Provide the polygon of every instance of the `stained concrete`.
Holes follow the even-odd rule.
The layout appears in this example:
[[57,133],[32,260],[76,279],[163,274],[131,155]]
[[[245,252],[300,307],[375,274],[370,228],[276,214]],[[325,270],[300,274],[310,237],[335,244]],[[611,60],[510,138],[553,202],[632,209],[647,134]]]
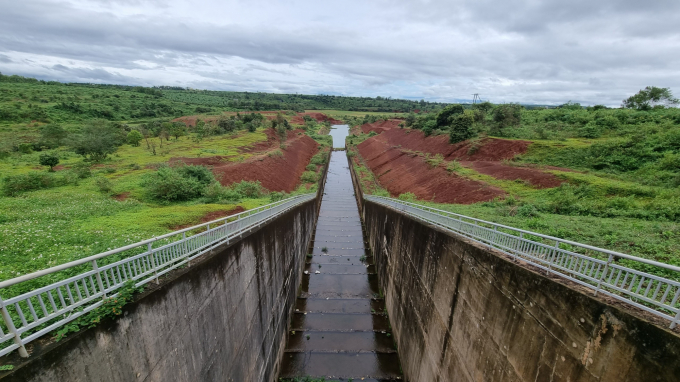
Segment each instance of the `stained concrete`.
[[176,272],[158,288],[147,293],[134,303],[126,306],[124,315],[118,319],[68,337],[61,342],[40,347],[38,342],[29,348],[32,356],[1,381],[77,381],[118,382],[141,381],[273,381],[276,377],[304,263],[304,259],[314,227],[317,209],[317,201],[311,201],[293,209],[232,245],[216,249],[213,254],[204,256],[189,268]]
[[372,257],[365,249],[361,222],[355,198],[346,155],[340,151],[332,154],[312,247],[309,252],[294,316],[291,322],[286,348],[279,377],[285,380],[309,376],[316,377],[352,379],[356,381],[372,378],[382,381],[392,381],[401,378],[398,355],[395,348],[388,317],[384,313],[384,301],[381,297]]
[[376,267],[385,297],[386,306],[397,342],[405,378],[411,381],[657,381],[680,381],[680,336],[663,327],[654,325],[621,304],[610,304],[575,286],[570,286],[513,262],[503,254],[454,234],[423,223],[384,206],[364,201],[363,212],[368,240],[375,257]]

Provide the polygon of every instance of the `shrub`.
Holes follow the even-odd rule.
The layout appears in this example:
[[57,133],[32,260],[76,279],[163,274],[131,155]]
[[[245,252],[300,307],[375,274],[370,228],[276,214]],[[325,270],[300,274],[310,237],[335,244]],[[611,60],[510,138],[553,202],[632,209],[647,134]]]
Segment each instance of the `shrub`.
[[312,183],[316,182],[318,178],[317,173],[312,171],[306,171],[302,174],[301,179],[303,182]]
[[239,194],[246,198],[260,198],[264,196],[267,192],[267,190],[263,188],[260,181],[247,181],[243,180],[243,181],[236,183],[232,184],[230,188]]
[[578,136],[584,138],[599,138],[602,134],[601,128],[592,120],[582,127],[578,129]]
[[430,158],[428,154],[426,161],[426,162],[431,168],[435,168],[439,166],[443,160],[444,159],[442,154],[435,154],[435,156]]
[[436,118],[436,127],[443,127],[448,125],[452,118],[456,115],[464,113],[464,109],[462,105],[457,104],[453,104],[447,106],[443,109],[439,113]]
[[455,143],[463,141],[471,138],[475,135],[472,130],[472,125],[474,121],[474,117],[472,115],[465,113],[461,114],[458,114],[453,117],[451,121],[450,143]]
[[310,164],[306,166],[306,170],[311,171],[316,171],[317,167],[316,165],[310,163]]
[[[164,166],[159,168],[157,172],[146,176],[142,182],[149,196],[154,199],[168,202],[177,201],[191,200],[205,195],[208,185],[214,181],[214,176],[206,184],[205,174],[202,170],[194,168],[199,166],[186,166],[178,168],[173,168]],[[186,169],[190,167],[194,167],[191,169]]]
[[29,154],[31,153],[33,149],[33,145],[29,143],[20,143],[17,148],[19,152],[25,154]]
[[100,120],[90,121],[83,129],[82,132],[72,143],[72,147],[76,153],[85,157],[89,160],[97,162],[106,159],[106,157],[116,151],[119,146],[124,142],[121,138],[121,130],[110,124]]
[[398,199],[403,201],[412,202],[416,201],[416,196],[414,193],[408,192],[406,193],[400,194],[398,197]]
[[461,169],[462,167],[458,161],[454,160],[452,161],[451,161],[447,164],[446,169],[449,173],[452,173]]
[[[506,127],[519,125],[521,118],[521,113],[522,107],[518,104],[503,104],[496,106],[493,112],[493,121],[496,122],[498,130]],[[580,104],[579,107],[580,110]]]
[[142,134],[139,131],[135,130],[131,130],[127,135],[127,143],[133,146],[137,147],[141,144],[140,143],[143,138]]
[[86,163],[81,162],[76,164],[71,167],[71,171],[73,172],[78,179],[83,179],[88,178],[92,175],[91,171],[90,166]]
[[95,184],[100,192],[105,193],[109,193],[113,190],[113,185],[111,181],[107,178],[103,177],[97,177],[95,180]]
[[326,157],[324,152],[320,152],[315,155],[312,158],[310,162],[311,164],[318,165],[322,165],[326,163]]
[[52,174],[48,174],[36,172],[29,172],[29,173],[5,177],[3,180],[2,190],[4,195],[9,196],[15,196],[22,192],[55,187],[66,184],[68,182],[66,178],[62,177],[58,177]]
[[55,171],[53,169],[59,162],[59,157],[53,154],[47,153],[45,153],[40,155],[39,160],[40,165],[46,166],[49,167],[49,171],[51,172]]

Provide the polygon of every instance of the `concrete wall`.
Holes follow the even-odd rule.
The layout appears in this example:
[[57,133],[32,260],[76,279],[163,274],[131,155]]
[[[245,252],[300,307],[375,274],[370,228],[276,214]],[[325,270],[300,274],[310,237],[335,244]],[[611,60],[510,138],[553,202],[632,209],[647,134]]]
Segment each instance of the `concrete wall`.
[[630,313],[627,307],[617,306],[595,298],[576,287],[572,288],[512,262],[501,253],[493,251],[458,236],[419,222],[388,208],[366,201],[363,212],[369,243],[374,253],[388,312],[397,342],[403,371],[410,381],[680,381],[680,336]]
[[313,200],[295,208],[234,244],[220,248],[189,268],[175,273],[158,288],[147,293],[135,302],[125,307],[123,317],[71,336],[67,339],[42,349],[34,348],[31,357],[1,381],[84,381],[274,381],[285,342],[285,336],[295,300],[309,240],[313,232],[318,201]]

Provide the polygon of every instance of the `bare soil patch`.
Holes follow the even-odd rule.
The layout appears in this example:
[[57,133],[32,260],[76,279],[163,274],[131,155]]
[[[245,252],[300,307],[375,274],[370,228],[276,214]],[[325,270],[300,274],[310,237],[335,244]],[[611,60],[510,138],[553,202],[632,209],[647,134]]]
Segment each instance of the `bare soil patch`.
[[471,162],[461,162],[462,165],[469,167],[480,173],[491,176],[498,179],[511,180],[523,180],[538,188],[551,188],[560,186],[564,182],[551,173],[547,173],[531,168],[511,166],[495,161],[475,161]]
[[412,192],[418,199],[444,203],[469,204],[489,200],[506,195],[504,191],[483,182],[476,181],[453,174],[449,174],[446,170],[440,167],[432,167],[427,164],[424,159],[415,155],[409,155],[396,148],[388,146],[387,142],[376,140],[377,136],[358,145],[358,150],[383,187],[394,197],[403,193]]
[[130,192],[123,192],[123,193],[116,195],[115,195],[112,197],[118,201],[124,201],[128,199],[130,195]]
[[379,134],[392,129],[398,128],[400,123],[403,123],[403,120],[397,119],[392,119],[388,120],[383,120],[372,123],[364,124],[360,126],[362,132],[366,134],[371,132],[375,132]]
[[271,191],[281,191],[290,192],[294,190],[300,182],[300,178],[311,159],[318,151],[318,143],[308,136],[303,134],[301,130],[289,131],[285,145],[285,149],[276,148],[262,155],[254,156],[243,162],[236,163],[232,162],[227,162],[225,157],[219,156],[200,158],[173,158],[169,161],[174,164],[180,161],[187,164],[202,165],[209,166],[222,185],[227,186],[243,180],[250,181],[260,181],[263,187]]
[[310,116],[318,122],[323,122],[327,121],[335,125],[340,124],[344,124],[344,121],[337,120],[322,113],[312,112],[306,113],[298,113],[297,115],[290,119],[290,123],[304,126],[305,122],[303,117],[306,115]]

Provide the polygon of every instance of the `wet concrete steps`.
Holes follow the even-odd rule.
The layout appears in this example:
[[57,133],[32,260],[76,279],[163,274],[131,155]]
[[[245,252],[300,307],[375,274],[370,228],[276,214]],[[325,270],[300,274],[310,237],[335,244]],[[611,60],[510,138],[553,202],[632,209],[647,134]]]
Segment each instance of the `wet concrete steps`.
[[291,324],[279,378],[325,377],[327,381],[337,380],[392,381],[401,379],[400,366],[383,300],[380,295],[379,285],[372,257],[367,254],[361,222],[359,216],[346,157],[344,153],[338,152],[332,155],[312,248],[306,260],[305,271]]

